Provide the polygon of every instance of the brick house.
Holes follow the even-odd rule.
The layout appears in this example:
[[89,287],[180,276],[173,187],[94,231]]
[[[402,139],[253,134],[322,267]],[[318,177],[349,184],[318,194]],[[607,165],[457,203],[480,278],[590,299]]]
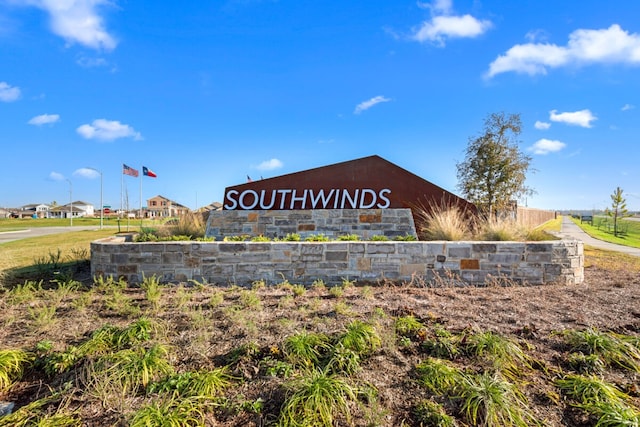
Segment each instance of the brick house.
[[155,218],[178,217],[190,212],[190,209],[161,195],[158,195],[147,200],[147,204],[145,216],[151,218]]

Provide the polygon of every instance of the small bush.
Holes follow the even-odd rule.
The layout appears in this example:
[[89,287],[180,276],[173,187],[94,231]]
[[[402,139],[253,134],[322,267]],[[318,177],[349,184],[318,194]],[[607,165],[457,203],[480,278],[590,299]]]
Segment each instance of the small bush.
[[316,234],[310,235],[305,239],[306,241],[315,242],[323,242],[331,240],[328,238],[330,237],[323,235],[325,234],[319,233],[321,234]]
[[389,240],[387,236],[383,235],[374,235],[372,236],[371,237],[371,241],[387,241]]
[[338,238],[339,241],[358,241],[360,240],[360,236],[356,234],[347,234],[343,235],[340,235]]
[[407,234],[405,235],[401,236],[397,236],[393,239],[396,241],[417,241],[417,239],[414,235]]

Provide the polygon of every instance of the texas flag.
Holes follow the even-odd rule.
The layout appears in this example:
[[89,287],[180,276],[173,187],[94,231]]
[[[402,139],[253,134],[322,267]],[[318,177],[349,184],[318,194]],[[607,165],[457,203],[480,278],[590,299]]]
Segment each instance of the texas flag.
[[157,176],[155,173],[148,168],[144,166],[143,165],[142,172],[143,170],[143,175],[146,176],[153,178],[156,178]]

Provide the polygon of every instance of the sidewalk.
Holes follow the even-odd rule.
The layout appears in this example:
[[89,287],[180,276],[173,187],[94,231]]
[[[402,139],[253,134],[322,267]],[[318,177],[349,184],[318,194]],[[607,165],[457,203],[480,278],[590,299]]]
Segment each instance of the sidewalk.
[[615,251],[631,255],[640,257],[640,248],[634,248],[617,244],[601,241],[590,236],[585,232],[568,217],[563,215],[561,232],[553,233],[562,239],[573,240],[580,240],[586,245],[588,245],[600,249]]

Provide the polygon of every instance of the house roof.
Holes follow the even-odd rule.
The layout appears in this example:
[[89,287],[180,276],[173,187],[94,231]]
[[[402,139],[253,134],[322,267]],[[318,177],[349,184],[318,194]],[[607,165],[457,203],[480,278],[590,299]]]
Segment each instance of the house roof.
[[[168,198],[161,195],[157,195],[147,200],[159,199],[157,198],[165,200],[171,203],[172,206],[177,207],[189,209],[185,206],[183,206],[183,205]],[[150,208],[148,207],[147,207],[148,209]]]

